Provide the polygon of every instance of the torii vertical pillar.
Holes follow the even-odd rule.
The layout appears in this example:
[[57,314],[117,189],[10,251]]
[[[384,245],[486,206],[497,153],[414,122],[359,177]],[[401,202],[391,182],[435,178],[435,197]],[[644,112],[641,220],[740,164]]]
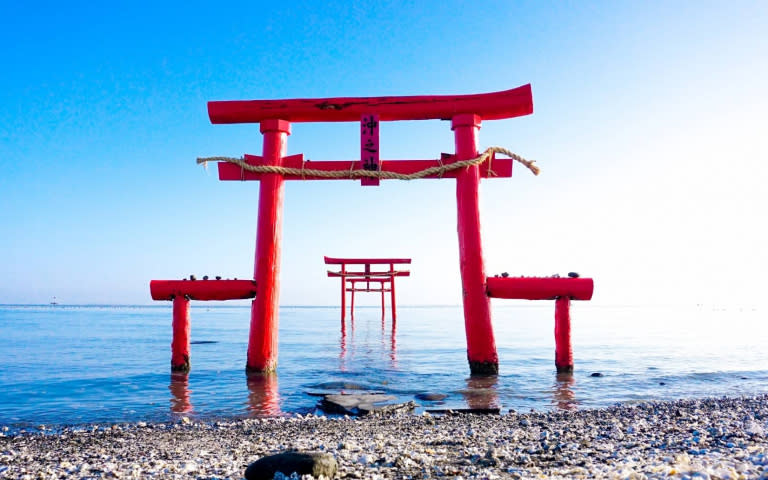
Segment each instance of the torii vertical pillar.
[[[247,357],[246,373],[263,373],[275,371],[277,365],[278,344],[279,278],[281,246],[282,214],[284,193],[284,180],[281,174],[270,173],[263,176],[260,184],[254,274],[254,278],[259,286],[259,291],[252,303],[250,329]],[[286,152],[287,137],[290,133],[290,122],[282,120],[268,119],[260,122],[260,130],[263,135],[263,157],[264,165],[281,166]]]
[[[345,275],[346,271],[345,268],[345,264],[341,263],[341,271],[342,275],[341,280],[341,315],[342,329],[344,329],[345,318],[346,308],[346,284]],[[352,307],[352,312],[354,309]]]
[[[392,275],[390,285],[391,309],[392,313],[391,314],[392,318],[393,328],[396,321],[396,311],[395,288],[395,279],[396,275]],[[382,315],[384,315],[384,284],[382,281]],[[390,267],[390,272],[395,272],[395,264],[391,262]]]
[[574,366],[571,338],[571,325],[569,308],[570,306],[570,297],[566,296],[560,296],[556,298],[555,311],[555,328],[554,332],[556,345],[555,356],[555,361],[557,373],[572,373]]
[[[480,178],[479,167],[475,165],[462,169],[457,177],[456,189],[457,201],[457,224],[466,337],[469,366],[472,374],[498,374],[498,358],[491,320],[490,299],[486,293],[486,278],[483,260],[479,213],[479,188]],[[452,127],[455,137],[456,157],[459,161],[477,157],[478,134],[481,124],[481,117],[473,114],[459,114],[452,117]]]
[[172,348],[171,367],[172,372],[189,372],[190,368],[190,300],[184,295],[176,295],[173,299],[172,341],[171,348]]

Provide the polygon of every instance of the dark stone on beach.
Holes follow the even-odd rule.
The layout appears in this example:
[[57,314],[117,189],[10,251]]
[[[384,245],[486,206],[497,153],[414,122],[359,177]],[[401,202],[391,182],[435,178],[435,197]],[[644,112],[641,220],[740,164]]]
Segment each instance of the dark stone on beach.
[[420,393],[415,395],[415,399],[426,401],[439,401],[443,400],[448,397],[446,394],[438,393]]
[[299,452],[291,451],[260,458],[248,466],[245,472],[245,479],[250,480],[272,480],[277,472],[289,477],[294,472],[298,475],[311,475],[316,478],[323,476],[330,479],[335,477],[338,469],[337,463],[332,454],[317,452]]
[[592,377],[604,377],[604,374],[600,372],[595,372],[590,375]]
[[395,403],[396,397],[391,395],[377,394],[348,394],[346,395],[326,395],[320,403],[319,407],[325,412],[359,416],[374,414],[388,414],[399,413],[415,409],[415,403],[411,401],[403,403]]

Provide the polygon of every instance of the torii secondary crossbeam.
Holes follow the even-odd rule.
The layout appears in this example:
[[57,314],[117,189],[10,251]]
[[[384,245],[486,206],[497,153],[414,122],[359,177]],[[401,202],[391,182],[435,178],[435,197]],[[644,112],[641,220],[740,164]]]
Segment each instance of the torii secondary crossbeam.
[[[339,271],[327,271],[328,277],[338,277],[341,281],[341,314],[342,330],[344,326],[346,307],[346,293],[350,291],[350,315],[354,317],[354,301],[356,292],[381,292],[382,319],[384,315],[385,303],[385,293],[390,292],[391,313],[393,324],[396,320],[395,277],[404,276],[410,276],[410,271],[403,269],[397,265],[412,263],[410,258],[336,258],[325,256],[324,260],[327,265],[339,265]],[[348,265],[352,269],[355,265],[359,270],[348,270]],[[380,270],[381,268],[388,266],[388,270]],[[358,288],[357,283],[365,285]],[[371,283],[379,284],[372,287]]]
[[[360,179],[362,185],[378,185],[381,179],[456,178],[458,241],[468,359],[471,373],[494,373],[498,371],[498,359],[491,321],[490,300],[491,296],[502,296],[486,277],[482,248],[478,196],[480,178],[511,177],[513,160],[521,162],[536,172],[533,165],[503,149],[490,149],[479,156],[478,134],[482,121],[511,118],[531,114],[533,106],[530,84],[515,89],[485,94],[450,96],[351,97],[283,100],[215,101],[207,103],[211,123],[260,123],[260,130],[264,137],[262,156],[246,155],[241,159],[214,157],[197,161],[224,160],[218,166],[220,180],[260,181],[254,274],[259,293],[252,302],[246,372],[273,372],[277,364],[278,307],[284,180],[327,180]],[[379,125],[381,121],[422,120],[428,119],[451,120],[456,152],[425,160],[383,160],[379,158]],[[286,146],[292,122],[347,122],[360,121],[361,142],[360,159],[351,161],[305,161],[302,155],[286,156]],[[557,289],[557,298],[571,299],[566,288],[564,293]],[[512,158],[495,158],[497,151]],[[394,301],[394,277],[391,277],[391,292]]]

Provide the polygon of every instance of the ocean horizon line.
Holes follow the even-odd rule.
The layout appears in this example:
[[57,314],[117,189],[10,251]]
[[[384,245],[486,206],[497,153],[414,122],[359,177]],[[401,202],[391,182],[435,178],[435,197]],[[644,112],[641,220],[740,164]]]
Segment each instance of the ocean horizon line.
[[[599,308],[709,308],[717,310],[738,309],[758,310],[758,305],[736,304],[715,304],[687,302],[683,303],[606,303],[592,302],[586,303],[576,302],[582,306],[590,309]],[[58,302],[40,303],[0,303],[0,308],[14,307],[19,308],[35,307],[70,308],[153,308],[163,309],[171,307],[173,302],[165,302],[139,303],[62,303]],[[195,301],[189,307],[196,309],[203,308],[214,309],[250,308],[248,303],[223,304],[204,301]],[[544,303],[520,300],[521,303],[508,302],[504,304],[495,304],[492,308],[539,308],[550,309],[551,305]],[[398,308],[453,308],[462,307],[462,304],[398,304]],[[340,309],[339,305],[299,304],[286,304],[278,306],[282,308],[305,308]],[[374,304],[370,305],[356,305],[355,308],[368,309],[381,309],[380,305]]]

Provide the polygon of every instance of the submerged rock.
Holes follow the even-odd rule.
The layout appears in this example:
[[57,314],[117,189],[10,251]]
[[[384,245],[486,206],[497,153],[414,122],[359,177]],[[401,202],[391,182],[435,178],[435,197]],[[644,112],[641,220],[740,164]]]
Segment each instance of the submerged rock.
[[245,479],[250,480],[272,480],[278,471],[287,477],[296,472],[297,475],[311,475],[316,478],[323,476],[329,479],[334,478],[338,469],[337,462],[332,454],[317,452],[299,452],[292,451],[263,457],[249,465],[245,472]]
[[340,381],[331,381],[313,385],[309,388],[320,390],[368,390],[368,388],[364,385],[352,382]]
[[415,399],[426,401],[441,401],[448,397],[446,394],[438,393],[420,393],[415,395]]
[[305,394],[312,396],[325,397],[332,395],[382,394],[386,392],[382,390],[362,384],[345,381],[332,381],[309,386],[309,390],[305,390]]

